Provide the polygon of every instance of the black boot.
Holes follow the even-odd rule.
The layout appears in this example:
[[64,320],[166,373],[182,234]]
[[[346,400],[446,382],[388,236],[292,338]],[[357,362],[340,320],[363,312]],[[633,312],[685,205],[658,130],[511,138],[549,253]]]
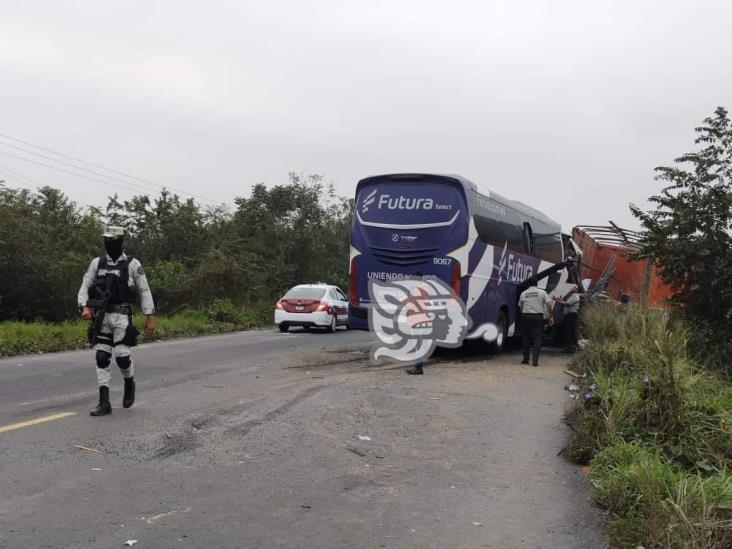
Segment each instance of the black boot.
[[132,406],[135,400],[135,385],[134,378],[130,377],[124,379],[123,407],[128,408]]
[[107,415],[112,413],[111,405],[109,399],[109,387],[105,386],[99,386],[99,403],[97,407],[89,413],[92,416],[100,416]]

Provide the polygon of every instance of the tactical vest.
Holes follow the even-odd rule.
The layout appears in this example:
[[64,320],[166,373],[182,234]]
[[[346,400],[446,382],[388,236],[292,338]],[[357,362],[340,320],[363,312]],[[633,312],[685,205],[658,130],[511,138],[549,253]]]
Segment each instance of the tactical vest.
[[[109,265],[108,260],[106,256],[101,256],[99,260],[95,277],[89,289],[89,299],[100,299],[109,291],[109,296],[108,305],[134,304],[136,298],[135,288],[129,286],[129,262],[133,259],[121,260],[114,265]],[[102,275],[101,271],[105,271]]]

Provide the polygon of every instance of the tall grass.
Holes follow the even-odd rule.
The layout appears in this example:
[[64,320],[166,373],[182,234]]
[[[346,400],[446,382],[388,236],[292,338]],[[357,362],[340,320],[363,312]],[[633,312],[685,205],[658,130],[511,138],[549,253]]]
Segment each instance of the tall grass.
[[590,345],[575,358],[573,368],[585,376],[582,381],[585,397],[568,411],[566,419],[573,432],[564,454],[577,462],[590,463],[596,500],[611,511],[610,534],[618,546],[723,547],[729,542],[732,516],[732,481],[728,473],[732,459],[732,385],[702,368],[689,350],[690,331],[684,324],[660,312],[631,308],[620,309],[605,305],[593,305],[584,312],[583,321]]
[[[272,303],[259,303],[244,307],[234,306],[229,300],[216,300],[207,308],[188,309],[174,315],[156,317],[156,332],[152,339],[169,339],[250,329],[272,325],[273,309]],[[0,357],[87,348],[87,322],[79,320],[60,323],[32,322],[0,322]],[[137,316],[132,320],[141,332],[144,322],[142,317]],[[140,343],[148,340],[143,332],[140,337]]]
[[712,475],[691,474],[679,465],[665,458],[649,446],[636,443],[619,443],[604,450],[593,460],[590,475],[593,482],[593,496],[597,502],[614,513],[608,529],[616,546],[636,547],[641,544],[650,547],[696,547],[701,548],[728,547],[732,545],[732,479],[725,470]]

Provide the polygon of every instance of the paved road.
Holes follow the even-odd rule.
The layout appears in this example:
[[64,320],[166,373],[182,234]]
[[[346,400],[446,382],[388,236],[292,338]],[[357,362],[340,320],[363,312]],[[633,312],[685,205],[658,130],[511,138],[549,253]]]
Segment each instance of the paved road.
[[[89,351],[0,360],[0,428],[64,413],[73,415],[0,433],[0,547],[120,547],[127,540],[139,540],[136,547],[603,547],[598,513],[588,502],[588,483],[576,467],[556,456],[567,434],[560,420],[566,400],[561,357],[547,358],[540,369],[519,367],[515,356],[486,359],[452,352],[440,355],[427,366],[427,375],[415,378],[404,375],[403,368],[370,365],[367,358],[368,334],[354,332],[285,334],[261,331],[147,345],[135,350],[139,399],[131,410],[121,409],[121,378],[113,377],[113,415],[94,419],[87,414],[96,399],[94,365]],[[96,449],[104,454],[77,449],[75,445]]]

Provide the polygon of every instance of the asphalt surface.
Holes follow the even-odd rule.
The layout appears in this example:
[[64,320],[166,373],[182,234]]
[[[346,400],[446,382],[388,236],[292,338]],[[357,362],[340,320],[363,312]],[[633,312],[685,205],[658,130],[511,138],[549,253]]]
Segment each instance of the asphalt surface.
[[112,415],[94,419],[87,414],[97,400],[92,352],[72,352],[0,360],[0,547],[121,547],[128,540],[137,540],[136,548],[299,547],[604,547],[600,512],[589,503],[589,484],[580,469],[557,456],[568,434],[561,420],[567,400],[562,356],[546,356],[540,368],[521,367],[516,356],[489,357],[456,352],[442,353],[427,364],[425,376],[409,376],[393,365],[373,366],[368,359],[369,333],[339,331],[335,334],[260,331],[150,344],[134,349],[138,397],[133,409],[121,409],[121,376],[113,372]]

